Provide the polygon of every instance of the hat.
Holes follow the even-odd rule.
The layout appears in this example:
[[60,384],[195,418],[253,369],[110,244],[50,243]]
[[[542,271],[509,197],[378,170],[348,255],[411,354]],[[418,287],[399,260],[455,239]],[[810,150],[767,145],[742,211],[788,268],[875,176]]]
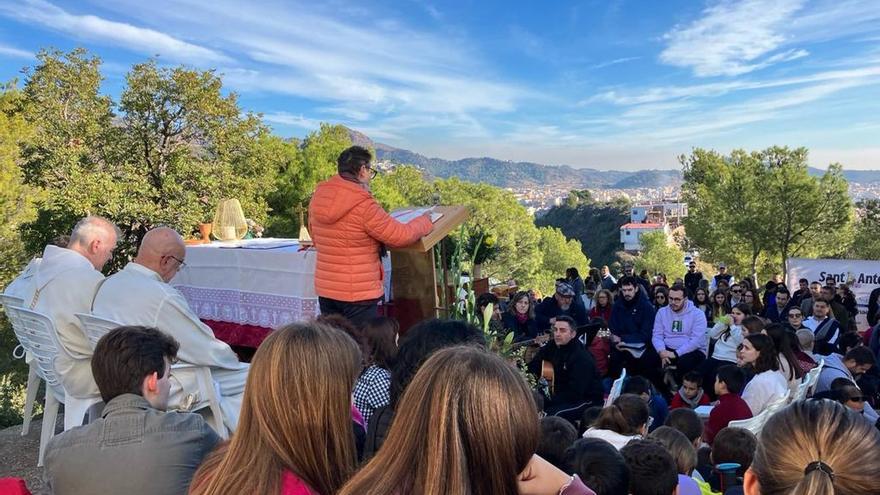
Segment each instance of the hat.
[[724,263],[719,263],[718,266],[719,270],[721,268],[726,268],[726,264]]
[[575,294],[574,290],[571,285],[565,282],[556,282],[556,293],[562,296],[574,296]]

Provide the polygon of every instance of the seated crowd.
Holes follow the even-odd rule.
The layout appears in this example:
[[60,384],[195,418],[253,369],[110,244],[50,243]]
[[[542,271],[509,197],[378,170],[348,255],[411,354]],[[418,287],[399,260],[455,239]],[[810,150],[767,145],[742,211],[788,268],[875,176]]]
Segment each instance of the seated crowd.
[[[167,227],[151,230],[143,237],[136,259],[106,279],[99,271],[110,258],[120,232],[107,219],[92,216],[78,222],[66,247],[52,246],[5,292],[23,298],[25,306],[51,315],[61,342],[73,359],[56,363],[66,394],[104,402],[99,417],[74,418],[80,425],[54,437],[47,446],[44,477],[54,494],[122,493],[215,494],[560,494],[636,495],[880,493],[880,434],[878,430],[876,354],[853,331],[847,307],[835,290],[803,282],[793,295],[782,283],[769,282],[763,293],[746,280],[737,283],[722,264],[710,282],[692,266],[684,279],[669,286],[663,276],[652,283],[626,266],[619,280],[605,267],[583,280],[574,268],[556,283],[554,295],[540,300],[532,290],[512,294],[507,304],[494,295],[480,295],[478,306],[494,305],[493,324],[511,335],[525,356],[524,370],[492,352],[486,334],[468,322],[426,319],[401,334],[395,319],[328,315],[275,330],[261,343],[250,363],[241,363],[230,347],[216,338],[169,282],[186,261],[182,237]],[[186,412],[197,387],[171,366],[179,362],[208,367],[218,393],[226,431],[216,433],[200,413]],[[121,324],[100,339],[93,353],[73,314],[90,313]],[[812,398],[791,401],[809,371],[822,365]],[[769,414],[757,438],[749,429],[729,423]],[[537,387],[530,386],[524,373],[533,373]]]

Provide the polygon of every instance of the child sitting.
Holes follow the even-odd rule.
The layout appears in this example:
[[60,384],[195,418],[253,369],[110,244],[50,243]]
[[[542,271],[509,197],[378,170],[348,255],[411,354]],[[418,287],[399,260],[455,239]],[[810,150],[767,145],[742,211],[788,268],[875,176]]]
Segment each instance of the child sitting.
[[540,440],[537,447],[536,454],[560,469],[566,469],[564,462],[565,451],[577,440],[577,432],[574,426],[568,421],[562,418],[554,416],[550,416],[540,419]]
[[744,386],[745,379],[743,369],[733,365],[720,366],[717,372],[715,384],[715,392],[719,399],[711,411],[703,433],[703,440],[711,446],[716,434],[723,428],[727,427],[730,421],[752,418],[752,413],[747,403],[739,396]]
[[583,482],[589,486],[597,495],[629,495],[629,470],[621,453],[612,445],[606,441],[596,438],[583,438],[576,441],[573,446],[566,450],[567,468],[566,473],[578,474]]
[[702,380],[702,376],[699,372],[694,370],[687,373],[683,376],[682,385],[678,391],[673,397],[670,403],[669,410],[686,407],[692,409],[702,405],[706,405],[710,404],[709,396],[704,392],[701,386]]
[[[725,463],[735,463],[741,465],[737,472],[737,477],[742,478],[751,465],[757,446],[757,440],[754,434],[744,428],[724,428],[716,435],[710,456],[711,461],[714,466]],[[720,479],[717,472],[713,472],[707,480],[714,491],[720,491]]]
[[620,450],[623,456],[629,471],[630,495],[674,495],[678,493],[678,477],[676,464],[670,453],[658,442],[651,440],[633,440]]
[[648,405],[652,422],[649,426],[649,431],[663,425],[668,414],[668,404],[661,394],[655,392],[649,380],[641,376],[633,376],[626,379],[622,388],[622,394],[634,394],[639,396]]

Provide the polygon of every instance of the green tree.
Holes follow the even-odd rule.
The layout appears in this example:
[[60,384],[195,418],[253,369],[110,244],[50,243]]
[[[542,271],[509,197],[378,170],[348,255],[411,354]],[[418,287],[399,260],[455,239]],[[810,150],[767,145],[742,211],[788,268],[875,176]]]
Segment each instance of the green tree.
[[[0,288],[5,287],[22,267],[28,256],[20,237],[19,230],[22,224],[33,220],[35,213],[35,201],[41,196],[41,191],[25,184],[22,177],[20,147],[31,138],[34,130],[24,118],[21,111],[22,93],[11,83],[0,89],[0,214],[4,220],[0,228]],[[13,350],[18,343],[5,317],[0,317],[0,428],[4,428],[21,422],[28,369],[23,360],[12,358]]]
[[738,273],[746,272],[755,278],[759,259],[770,250],[771,220],[770,211],[761,200],[761,168],[759,160],[744,151],[735,149],[729,157],[722,157],[718,152],[695,149],[690,157],[681,157],[684,180],[682,194],[689,207],[689,214],[685,221],[687,236],[707,259],[723,261],[734,266]]
[[[300,210],[305,210],[318,183],[329,178],[337,173],[337,159],[343,150],[351,146],[351,139],[347,127],[322,123],[319,129],[308,134],[301,142],[296,140],[282,141],[278,138],[273,138],[270,142],[270,149],[276,149],[274,156],[267,161],[276,172],[274,192],[268,193],[268,200],[272,213],[269,220],[269,235],[292,237],[298,236],[300,225]],[[307,221],[304,213],[303,220]]]
[[462,205],[468,207],[471,216],[465,225],[465,239],[473,245],[480,236],[491,241],[491,256],[482,266],[482,275],[505,280],[513,277],[522,287],[535,287],[547,292],[551,290],[555,279],[564,275],[565,269],[572,266],[585,270],[589,263],[578,241],[570,241],[557,229],[540,229],[535,226],[532,218],[511,193],[490,185],[464,182],[456,178],[426,181],[419,170],[410,166],[402,166],[389,173],[377,177],[373,189],[378,200],[388,208],[437,204],[442,205]]
[[581,244],[583,253],[595,266],[612,265],[616,258],[616,252],[622,249],[620,238],[620,227],[629,221],[631,204],[626,199],[619,199],[611,202],[580,204],[576,207],[561,206],[553,208],[544,215],[534,220],[536,225],[558,227],[566,237],[578,240]]
[[854,239],[847,253],[847,257],[851,259],[856,259],[873,260],[880,259],[880,200],[873,199],[860,201],[857,206],[859,212],[858,219],[855,225]]
[[406,206],[429,205],[438,202],[440,198],[435,198],[434,185],[426,180],[421,171],[413,166],[398,166],[392,172],[385,174],[379,174],[375,180],[371,183],[374,196],[385,208],[391,210]]
[[809,176],[807,164],[807,150],[803,148],[792,150],[782,147],[772,147],[765,150],[749,153],[738,149],[725,157],[713,151],[697,149],[689,156],[682,156],[684,182],[681,193],[689,206],[689,215],[685,222],[688,239],[707,259],[727,262],[741,273],[746,271],[753,277],[784,271],[787,257],[841,255],[852,236],[852,207],[847,194],[847,185],[838,165],[832,165],[821,178]]
[[683,277],[685,270],[683,262],[684,258],[684,253],[679,247],[669,240],[666,234],[661,231],[654,231],[640,235],[640,241],[642,248],[640,254],[634,258],[635,271],[648,270],[651,274],[664,273],[670,282],[679,277]]
[[275,168],[264,166],[265,148],[259,145],[268,131],[256,115],[241,111],[235,93],[224,94],[221,81],[213,72],[176,68],[159,68],[154,61],[135,65],[127,76],[119,105],[120,115],[114,115],[112,100],[99,94],[100,60],[79,49],[69,53],[41,52],[38,66],[29,72],[25,88],[25,116],[37,129],[34,137],[24,148],[24,171],[29,184],[47,189],[47,199],[39,204],[39,217],[24,230],[33,251],[58,234],[68,233],[76,219],[88,213],[103,214],[115,222],[123,231],[120,256],[116,257],[117,268],[132,254],[140,237],[149,229],[162,223],[185,234],[192,233],[200,222],[211,219],[218,200],[229,198],[239,199],[247,216],[261,222],[266,219],[265,187],[274,185]]
[[763,187],[767,205],[774,220],[775,233],[770,237],[781,260],[781,272],[785,275],[786,269],[784,261],[790,257],[841,256],[851,243],[853,234],[853,210],[846,180],[839,164],[832,164],[818,180],[808,173],[808,151],[804,148],[790,149],[783,147],[773,147],[760,152],[758,156],[765,170]]
[[27,185],[49,192],[37,201],[38,215],[35,220],[22,226],[22,236],[30,253],[36,253],[51,239],[60,234],[68,234],[76,219],[88,213],[105,213],[96,208],[100,199],[119,197],[119,187],[114,179],[114,168],[118,166],[116,144],[119,140],[113,121],[112,101],[99,93],[102,78],[99,71],[100,60],[80,48],[67,53],[43,50],[37,56],[37,65],[33,68],[26,68],[22,102],[23,118],[35,131],[21,146],[21,169]]
[[32,137],[33,129],[25,120],[21,112],[22,93],[10,84],[0,90],[0,214],[4,220],[0,227],[0,287],[4,287],[20,269],[27,256],[18,231],[23,224],[33,220],[36,212],[34,202],[42,195],[39,190],[24,183],[21,168],[20,147]]
[[573,239],[567,239],[560,229],[552,227],[542,227],[537,229],[540,235],[538,250],[541,256],[541,262],[534,286],[546,294],[552,293],[556,279],[565,275],[566,270],[570,267],[575,267],[583,277],[589,272],[590,260],[584,255],[580,241]]

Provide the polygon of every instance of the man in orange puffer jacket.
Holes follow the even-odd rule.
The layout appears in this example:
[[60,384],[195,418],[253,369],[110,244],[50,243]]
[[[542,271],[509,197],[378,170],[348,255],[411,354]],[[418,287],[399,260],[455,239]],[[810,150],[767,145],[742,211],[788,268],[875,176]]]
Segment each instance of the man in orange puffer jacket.
[[322,314],[341,314],[360,327],[377,313],[377,306],[384,293],[382,280],[383,276],[380,254],[384,246],[395,248],[411,245],[433,229],[429,213],[406,224],[399,222],[390,216],[376,201],[370,193],[369,184],[375,173],[371,166],[372,156],[368,150],[359,146],[352,146],[341,153],[337,161],[339,174],[317,185],[309,206],[309,218],[310,232],[318,252],[315,285]]

